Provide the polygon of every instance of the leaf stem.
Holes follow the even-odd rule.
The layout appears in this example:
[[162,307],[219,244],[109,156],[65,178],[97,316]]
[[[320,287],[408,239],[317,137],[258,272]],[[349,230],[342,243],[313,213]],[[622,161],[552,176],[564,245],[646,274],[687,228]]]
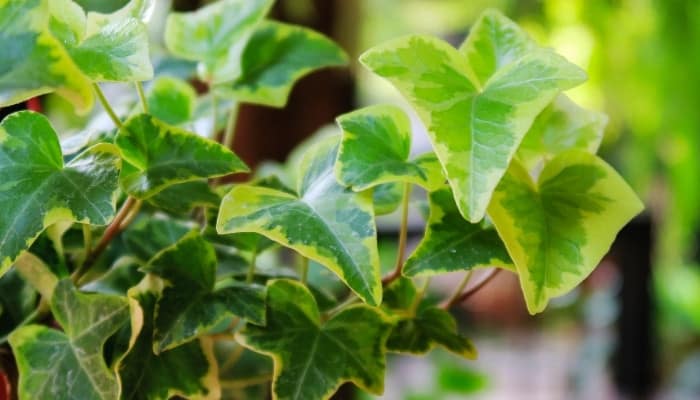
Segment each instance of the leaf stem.
[[102,106],[117,127],[121,128],[123,125],[121,121],[107,100],[103,92],[97,83],[93,83],[93,87]]
[[452,304],[457,301],[462,294],[463,290],[465,289],[473,274],[473,268],[467,271],[462,280],[456,288],[453,293],[443,304]]
[[229,111],[228,116],[227,122],[222,143],[225,147],[232,150],[233,149],[235,134],[236,123],[239,109],[238,103],[234,103]]
[[148,107],[143,87],[142,83],[138,80],[135,84],[141,104],[144,113],[148,113]]
[[246,281],[248,283],[252,283],[254,279],[256,267],[256,261],[258,252],[257,249],[252,253],[250,263],[248,271],[247,270]]
[[216,140],[217,129],[218,111],[218,101],[216,96],[214,92],[212,91],[211,90],[212,102],[212,127],[211,136],[212,140]]
[[410,195],[411,189],[412,187],[410,183],[404,183],[404,190],[402,200],[402,207],[401,222],[399,234],[399,241],[397,251],[397,255],[395,267],[392,273],[383,279],[382,280],[382,284],[386,286],[395,280],[402,276],[403,264],[403,260],[406,247],[408,224],[408,215]]
[[137,211],[141,204],[141,201],[129,196],[105,231],[97,246],[89,253],[81,267],[74,272],[72,277],[74,282],[79,283],[80,278],[85,274],[107,247],[113,238],[127,226],[123,223],[135,208]]
[[86,260],[89,253],[90,255],[92,248],[92,233],[91,228],[89,224],[82,224],[82,229],[84,244],[84,260]]
[[499,268],[493,268],[489,273],[489,274],[479,281],[476,285],[455,297],[454,297],[449,301],[444,302],[440,307],[446,310],[450,308],[455,305],[462,303],[482,288],[494,278],[503,269]]
[[417,310],[419,305],[426,293],[431,281],[431,277],[427,276],[421,288],[417,293],[413,301],[409,310],[411,316],[415,316]]

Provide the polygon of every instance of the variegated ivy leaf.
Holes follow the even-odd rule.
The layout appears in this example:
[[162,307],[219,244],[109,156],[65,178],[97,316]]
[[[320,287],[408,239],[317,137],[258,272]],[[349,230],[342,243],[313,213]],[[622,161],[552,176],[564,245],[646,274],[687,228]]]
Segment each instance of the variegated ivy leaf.
[[380,184],[374,187],[373,191],[373,199],[375,215],[383,215],[392,213],[400,206],[404,192],[404,185],[395,181],[394,183],[390,183]]
[[128,303],[125,298],[118,296],[81,293],[74,288],[70,280],[63,280],[57,286],[51,299],[51,310],[64,332],[41,325],[31,325],[20,328],[10,335],[10,342],[17,360],[20,373],[19,390],[19,397],[23,399],[56,399],[117,400],[119,396],[119,386],[114,372],[107,367],[102,352],[105,341],[128,321],[129,311]]
[[157,304],[154,325],[154,350],[157,354],[185,343],[207,332],[232,315],[243,317],[257,324],[265,324],[265,300],[264,288],[258,285],[233,281],[215,282],[218,263],[214,248],[196,232],[191,232],[170,247],[155,256],[143,270],[155,274],[168,283],[162,292]]
[[495,230],[491,227],[487,227],[482,223],[473,224],[463,219],[455,203],[450,188],[444,188],[429,194],[430,214],[425,234],[422,240],[414,252],[407,260],[403,271],[406,276],[427,275],[433,275],[453,271],[466,270],[481,266],[498,266],[512,269],[510,258],[503,243]]
[[374,105],[337,117],[338,126],[344,131],[335,168],[336,176],[341,183],[359,192],[383,183],[402,182],[417,184],[430,191],[439,188],[445,181],[440,163],[432,152],[408,161],[411,145],[411,132],[410,121],[407,116],[400,108],[390,105]]
[[11,332],[35,310],[37,302],[38,293],[24,280],[16,269],[12,269],[0,278],[0,345],[4,342],[7,335]]
[[150,114],[166,123],[173,125],[177,125],[182,124],[191,120],[194,114],[194,110],[196,106],[197,95],[193,87],[185,81],[174,77],[166,76],[160,76],[155,80],[147,97],[148,110]]
[[160,293],[163,289],[163,283],[158,278],[147,275],[139,285],[129,290],[128,297],[131,310],[131,337],[129,341],[127,353],[118,361],[116,368],[122,389],[121,400],[167,400],[177,396],[194,399],[211,400],[220,399],[217,364],[213,352],[213,344],[211,339],[203,337],[156,355],[153,351],[154,345],[153,341],[156,304]]
[[489,206],[489,214],[515,265],[529,311],[534,314],[543,311],[550,298],[565,294],[579,284],[592,271],[607,252],[618,232],[626,223],[643,209],[643,205],[629,186],[610,166],[596,156],[581,150],[571,150],[558,155],[545,166],[535,183],[521,164],[515,160],[499,185]]
[[264,327],[248,324],[238,337],[242,344],[254,351],[268,355],[274,359],[273,398],[280,400],[328,400],[343,382],[352,382],[366,391],[376,394],[382,394],[386,361],[384,344],[392,324],[384,314],[377,309],[366,305],[357,305],[346,308],[322,323],[318,308],[312,294],[302,284],[287,280],[275,280],[268,283],[267,298],[267,322]]
[[239,101],[278,107],[284,106],[295,82],[315,69],[332,66],[341,66],[347,64],[348,58],[344,51],[331,40],[317,32],[306,28],[273,21],[263,21],[257,27],[242,55],[242,73],[230,87],[225,86],[223,90],[230,91],[234,98]]
[[99,32],[103,27],[112,23],[131,18],[139,20],[145,24],[149,22],[155,8],[156,0],[131,0],[121,8],[111,13],[106,14],[92,11],[87,13],[87,33]]
[[140,81],[150,79],[153,75],[153,71],[149,57],[147,28],[141,21],[135,18],[129,18],[117,19],[91,31],[86,30],[87,23],[85,14],[81,8],[71,0],[51,0],[50,5],[51,16],[50,23],[51,32],[61,41],[73,60],[84,73],[93,81]]
[[273,0],[220,0],[195,11],[187,13],[171,13],[168,17],[165,29],[165,43],[169,51],[178,57],[185,59],[199,62],[198,73],[202,80],[212,83],[220,83],[233,80],[241,74],[240,60],[244,49],[259,22],[263,19],[271,6]]
[[530,170],[542,165],[545,161],[568,149],[577,148],[585,150],[592,154],[596,153],[601,142],[608,119],[606,115],[598,112],[587,110],[579,106],[562,93],[548,106],[542,112],[535,120],[532,126],[524,138],[517,152],[518,159]]
[[125,191],[138,198],[147,199],[169,186],[180,183],[221,176],[233,173],[249,171],[244,163],[232,152],[220,144],[179,128],[168,125],[147,114],[139,114],[126,121],[114,141],[120,149],[125,162],[120,177],[121,184]]
[[291,194],[285,191],[252,185],[237,185],[223,199],[217,223],[217,231],[221,234],[241,232],[256,232],[295,250],[304,256],[318,262],[331,270],[365,301],[374,305],[381,303],[381,288],[378,252],[371,193],[367,192],[357,193],[338,184],[333,173],[339,140],[337,136],[327,138],[309,148],[299,166],[300,177],[297,183],[297,194]]
[[466,358],[475,359],[477,355],[477,351],[471,341],[466,337],[460,334],[455,320],[449,312],[421,301],[416,297],[418,292],[412,280],[405,278],[400,278],[391,283],[385,290],[385,301],[381,306],[397,318],[386,344],[388,352],[406,353],[422,355],[427,353],[439,346],[451,352]]
[[173,185],[164,189],[148,199],[147,202],[154,207],[175,214],[181,215],[187,213],[196,207],[215,208],[219,206],[221,198],[213,190],[206,180],[197,180]]
[[49,0],[28,0],[24,1],[0,0],[0,74],[0,107],[18,103],[36,96],[54,91],[71,102],[80,111],[87,111],[93,106],[93,93],[89,81],[73,61],[63,46],[49,31]]
[[0,276],[18,255],[32,244],[35,239],[46,227],[61,221],[72,221],[97,225],[107,224],[114,216],[120,164],[119,150],[109,144],[99,144],[85,151],[65,165],[62,156],[57,136],[46,117],[30,111],[21,111],[6,117],[0,124],[0,174],[2,178],[0,185],[0,203],[4,209],[0,213]]
[[[442,164],[462,215],[471,222],[478,222],[483,218],[493,191],[506,170],[523,137],[538,114],[559,92],[577,85],[585,80],[585,72],[548,49],[530,47],[527,43],[520,43],[528,40],[510,20],[494,11],[484,13],[474,26],[466,43],[458,50],[441,40],[432,37],[416,35],[397,39],[371,49],[361,56],[361,62],[372,71],[392,82],[412,104],[426,125],[436,153]],[[473,52],[480,53],[479,65],[474,59]]]

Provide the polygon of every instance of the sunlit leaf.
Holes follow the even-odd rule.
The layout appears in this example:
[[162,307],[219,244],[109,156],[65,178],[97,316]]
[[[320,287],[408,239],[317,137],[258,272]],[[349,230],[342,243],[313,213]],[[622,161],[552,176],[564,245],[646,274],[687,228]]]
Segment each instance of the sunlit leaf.
[[499,185],[489,206],[489,214],[515,265],[529,311],[534,314],[543,311],[550,298],[565,294],[587,277],[607,252],[620,229],[643,209],[643,205],[632,190],[610,166],[597,157],[581,150],[569,150],[556,157],[545,166],[535,183],[520,163],[513,161],[507,173]]
[[180,183],[198,180],[202,178],[211,178],[248,170],[244,163],[232,152],[219,144],[182,129],[168,125],[147,114],[139,114],[126,121],[117,136],[115,142],[120,149],[125,162],[120,178],[123,189],[137,198],[147,199],[169,186]]
[[316,400],[329,399],[343,382],[352,382],[365,390],[375,394],[382,394],[386,361],[384,343],[391,327],[389,320],[377,309],[364,305],[351,306],[331,317],[328,321],[322,322],[313,295],[302,285],[290,280],[276,280],[268,284],[267,311],[267,324],[263,327],[250,324],[237,336],[247,348],[270,356],[274,359],[273,397],[280,400]]
[[51,307],[54,316],[64,331],[54,329],[39,325],[29,325],[16,330],[10,337],[10,343],[16,356],[20,372],[19,395],[21,399],[84,399],[115,400],[119,398],[119,386],[114,372],[110,370],[103,359],[102,348],[107,339],[128,321],[128,304],[125,298],[117,296],[81,293],[74,288],[70,280],[64,280],[58,284],[51,300]]
[[9,116],[0,123],[0,170],[2,178],[0,185],[0,203],[4,207],[0,217],[0,275],[22,251],[28,248],[39,234],[48,226],[61,221],[70,221],[100,225],[108,223],[114,215],[120,162],[119,151],[111,144],[99,144],[87,150],[64,165],[56,133],[44,116],[30,111],[22,111]]
[[367,189],[383,183],[402,182],[417,184],[428,190],[434,190],[443,185],[445,181],[440,164],[432,152],[408,161],[411,145],[411,130],[409,118],[399,107],[388,105],[375,105],[342,115],[336,120],[343,131],[343,135],[335,168],[336,175],[341,183],[358,191]]
[[131,311],[131,336],[126,355],[119,360],[116,367],[122,388],[122,400],[167,400],[175,396],[208,400],[220,399],[220,388],[217,378],[218,372],[211,339],[201,338],[156,355],[153,351],[153,340],[155,311],[159,293],[163,288],[158,278],[147,276],[139,285],[129,291],[129,300]]
[[227,318],[234,315],[242,317],[262,325],[265,321],[264,287],[235,281],[219,282],[215,288],[216,271],[218,263],[213,246],[196,233],[192,231],[175,244],[159,254],[143,269],[160,277],[167,282],[168,286],[164,288],[157,304],[154,333],[154,350],[158,353],[176,347],[205,333]]
[[[492,194],[520,143],[536,116],[561,91],[580,84],[585,78],[585,72],[548,49],[536,48],[522,54],[512,50],[526,45],[493,46],[492,53],[479,49],[485,41],[475,39],[487,36],[495,43],[525,40],[512,32],[516,27],[508,19],[493,10],[483,15],[473,28],[465,45],[459,51],[441,40],[432,37],[415,35],[397,39],[373,48],[361,56],[361,62],[372,71],[390,81],[413,105],[426,126],[435,151],[442,164],[462,215],[472,222],[479,222],[483,217]],[[470,55],[472,48],[490,60],[492,68],[478,67],[476,71],[483,74],[476,76]],[[481,64],[489,64],[482,59]]]
[[102,13],[93,11],[87,13],[87,32],[97,32],[110,23],[118,22],[125,19],[133,18],[139,20],[144,23],[148,23],[152,15],[156,5],[156,0],[131,0],[121,8],[111,13]]
[[273,0],[220,0],[195,11],[187,13],[180,13],[176,12],[169,14],[165,29],[165,43],[169,51],[176,56],[186,59],[199,62],[198,71],[200,78],[207,82],[218,83],[229,81],[238,77],[241,73],[240,61],[244,50],[257,25],[263,18],[271,6]]
[[173,77],[165,76],[161,76],[155,80],[147,97],[147,101],[149,113],[155,117],[171,125],[178,125],[190,121],[194,113],[197,95],[193,87],[184,81]]
[[564,95],[559,95],[535,120],[532,126],[524,138],[517,152],[518,159],[530,170],[541,165],[547,160],[566,150],[576,148],[586,150],[592,154],[596,153],[603,137],[605,127],[607,123],[607,116],[601,113],[587,110],[579,106]]
[[482,223],[473,224],[463,219],[455,203],[451,192],[448,187],[429,194],[430,206],[430,215],[424,237],[416,249],[406,261],[403,272],[406,276],[429,275],[469,269],[481,266],[500,266],[512,269],[511,262],[505,247],[495,230],[491,227],[487,227]]
[[331,40],[321,34],[307,28],[268,20],[260,23],[257,27],[242,55],[242,73],[230,87],[225,87],[237,101],[280,107],[285,105],[294,83],[314,70],[324,67],[345,65],[347,61],[347,54]]
[[371,304],[379,304],[381,300],[381,286],[375,225],[370,192],[357,193],[336,183],[333,171],[338,145],[338,137],[331,137],[316,144],[308,150],[299,167],[300,173],[296,195],[284,191],[251,185],[237,185],[223,199],[216,230],[221,234],[241,232],[256,232],[295,250],[304,256],[320,263],[334,272],[365,301]]
[[80,111],[87,111],[93,106],[93,93],[89,81],[73,61],[63,46],[49,31],[49,0],[30,0],[24,1],[0,0],[0,74],[0,107],[18,103],[36,96],[54,91],[71,102]]

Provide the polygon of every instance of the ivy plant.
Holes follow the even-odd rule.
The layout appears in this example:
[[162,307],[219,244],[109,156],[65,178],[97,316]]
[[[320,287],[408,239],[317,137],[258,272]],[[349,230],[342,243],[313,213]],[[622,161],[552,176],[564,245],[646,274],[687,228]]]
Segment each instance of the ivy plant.
[[[474,269],[505,270],[518,275],[529,312],[543,312],[551,298],[568,293],[593,271],[623,226],[643,209],[641,202],[611,166],[595,155],[606,123],[605,115],[584,109],[562,93],[586,80],[585,72],[550,49],[539,46],[515,24],[497,11],[486,10],[458,49],[436,37],[411,35],[371,48],[359,58],[364,67],[391,82],[408,101],[428,131],[432,146],[427,153],[411,156],[411,126],[407,112],[393,105],[373,105],[337,117],[337,132],[306,141],[283,165],[258,170],[247,181],[231,184],[223,177],[251,171],[231,149],[238,106],[244,103],[283,107],[295,82],[317,68],[345,66],[349,58],[339,46],[320,33],[267,18],[273,0],[218,0],[196,11],[168,15],[163,41],[168,53],[151,58],[147,27],[154,0],[134,0],[112,14],[86,12],[72,0],[0,0],[0,107],[15,104],[45,93],[64,98],[77,113],[108,116],[114,126],[98,134],[74,138],[56,130],[50,118],[31,110],[13,113],[0,122],[0,346],[13,354],[14,363],[0,369],[19,371],[11,390],[22,399],[115,399],[226,398],[327,399],[346,381],[370,393],[382,394],[388,353],[425,354],[438,346],[466,359],[476,357],[478,351],[449,311],[482,285],[468,283]],[[375,216],[396,210],[401,217],[396,264],[380,266]],[[427,193],[428,211],[424,234],[415,251],[405,257],[409,200],[415,185]],[[461,271],[465,278],[442,303],[425,295],[431,276]],[[184,60],[194,66],[188,80],[155,73],[154,60]],[[123,108],[113,107],[102,89],[102,82],[120,82],[131,94]],[[210,117],[209,129],[197,122]]]

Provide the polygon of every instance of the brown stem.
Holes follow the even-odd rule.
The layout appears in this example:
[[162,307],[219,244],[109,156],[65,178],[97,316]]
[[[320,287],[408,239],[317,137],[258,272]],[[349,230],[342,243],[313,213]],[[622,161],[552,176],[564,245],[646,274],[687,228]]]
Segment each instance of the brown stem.
[[403,259],[406,248],[408,224],[408,216],[410,193],[412,187],[410,183],[405,183],[402,201],[402,212],[400,229],[399,234],[399,242],[397,251],[397,255],[395,267],[392,273],[382,279],[382,285],[386,286],[402,276],[403,263]]
[[441,308],[446,309],[446,310],[457,304],[459,304],[465,301],[475,293],[477,292],[493,279],[503,269],[499,268],[493,268],[490,273],[471,288],[467,290],[459,296],[455,296],[441,305]]

